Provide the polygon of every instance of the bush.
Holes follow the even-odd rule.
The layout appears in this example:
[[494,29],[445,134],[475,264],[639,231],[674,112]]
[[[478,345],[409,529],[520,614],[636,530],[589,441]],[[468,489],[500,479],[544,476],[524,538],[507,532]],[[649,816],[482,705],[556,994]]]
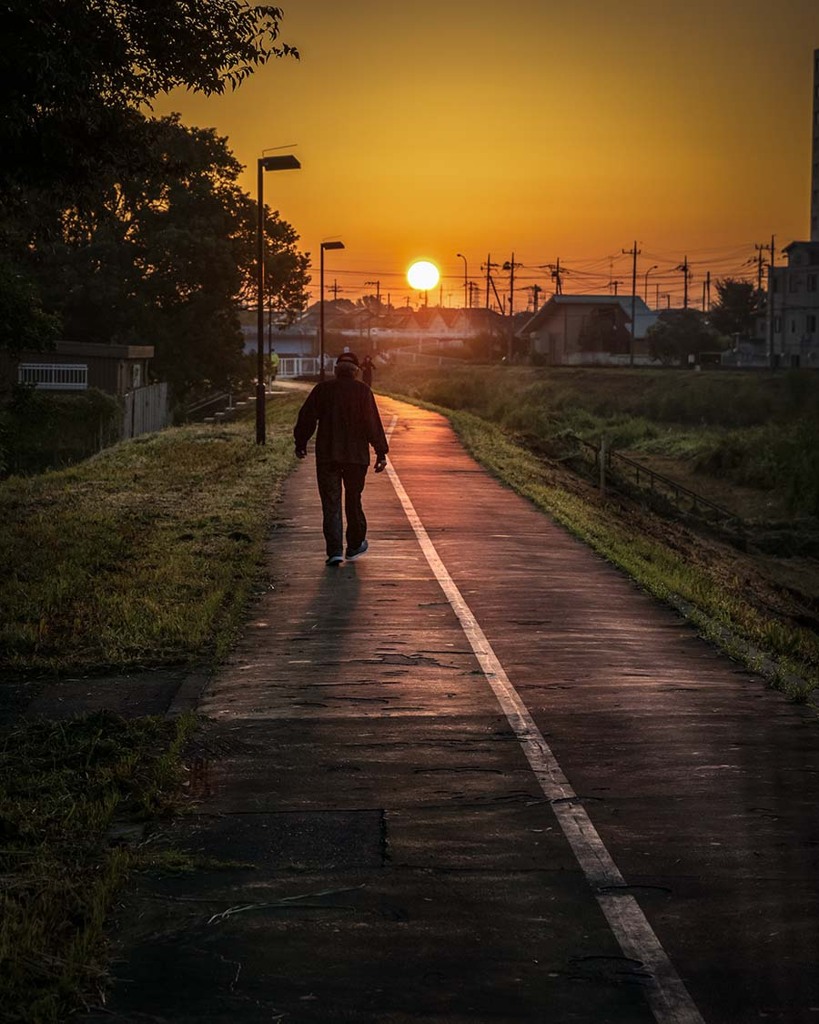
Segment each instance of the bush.
[[87,457],[120,438],[121,407],[117,399],[96,389],[70,394],[48,392],[18,385],[13,390],[10,402],[0,413],[0,474],[4,476],[12,474],[27,475],[70,464]]

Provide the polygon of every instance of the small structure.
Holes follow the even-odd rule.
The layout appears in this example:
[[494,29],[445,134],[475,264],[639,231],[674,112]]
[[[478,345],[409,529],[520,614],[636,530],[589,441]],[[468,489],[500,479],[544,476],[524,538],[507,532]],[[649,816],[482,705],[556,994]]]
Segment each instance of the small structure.
[[59,391],[74,391],[94,388],[120,397],[147,384],[149,360],[154,357],[154,347],[150,345],[124,345],[66,341],[58,341],[53,349],[46,351],[24,351],[13,357],[5,353],[0,370],[0,380],[4,389],[8,389],[14,382],[28,384],[40,389]]
[[[519,336],[529,340],[532,353],[552,365],[628,365],[632,360],[636,364],[645,365],[653,362],[648,352],[646,333],[659,317],[639,297],[602,295],[553,295],[519,331]],[[632,354],[631,321],[632,301],[635,311],[634,350]]]

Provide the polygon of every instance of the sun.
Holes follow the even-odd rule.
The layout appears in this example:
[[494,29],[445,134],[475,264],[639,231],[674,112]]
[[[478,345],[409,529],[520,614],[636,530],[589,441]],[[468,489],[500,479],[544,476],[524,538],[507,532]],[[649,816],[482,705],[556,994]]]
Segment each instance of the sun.
[[421,291],[427,291],[435,288],[440,279],[440,273],[437,267],[431,261],[417,261],[409,267],[407,274],[407,279],[412,288]]

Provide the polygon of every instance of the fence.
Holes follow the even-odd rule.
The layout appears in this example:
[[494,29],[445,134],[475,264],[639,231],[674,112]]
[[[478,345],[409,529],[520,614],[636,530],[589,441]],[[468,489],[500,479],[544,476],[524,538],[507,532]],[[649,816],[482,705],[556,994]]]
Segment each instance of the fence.
[[[680,511],[689,513],[712,524],[734,531],[742,531],[744,524],[742,518],[735,513],[686,487],[678,482],[657,472],[622,454],[584,440],[573,433],[567,433],[566,437],[578,446],[577,451],[594,463],[595,474],[599,474],[603,488],[606,482],[617,485],[611,474],[619,471],[620,479],[630,480],[638,489],[662,496]],[[601,449],[604,454],[604,467],[601,467]],[[570,452],[564,459],[572,457]]]
[[[312,377],[319,376],[320,359],[316,357],[281,357],[278,372],[278,377],[285,378]],[[325,355],[325,367],[331,369],[335,362]]]
[[132,438],[143,434],[161,430],[168,426],[170,421],[170,414],[168,406],[168,384],[163,382],[133,390],[125,395],[122,434],[123,439]]
[[29,385],[33,385],[39,389],[66,390],[86,390],[88,386],[88,366],[84,364],[71,364],[19,363],[18,368],[18,383]]

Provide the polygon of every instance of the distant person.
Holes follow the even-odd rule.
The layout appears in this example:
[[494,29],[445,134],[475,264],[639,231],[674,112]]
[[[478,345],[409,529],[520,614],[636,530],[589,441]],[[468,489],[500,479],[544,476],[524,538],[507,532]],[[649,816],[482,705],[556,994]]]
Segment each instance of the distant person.
[[271,351],[269,358],[270,377],[271,383],[275,382],[280,364],[280,358],[274,347]]
[[[323,528],[328,566],[337,566],[345,559],[352,560],[364,555],[368,548],[367,525],[361,499],[370,460],[370,445],[376,453],[375,473],[385,470],[388,445],[373,394],[370,388],[356,378],[359,370],[359,362],[355,354],[347,350],[336,361],[333,379],[320,382],[313,389],[300,409],[294,430],[295,452],[299,459],[305,458],[307,444],[318,426],[315,449],[317,480],[323,515]],[[346,551],[343,547],[342,486],[344,491],[344,511],[346,518]]]
[[371,388],[374,370],[375,369],[373,361],[369,354],[364,357],[361,366],[363,383]]

